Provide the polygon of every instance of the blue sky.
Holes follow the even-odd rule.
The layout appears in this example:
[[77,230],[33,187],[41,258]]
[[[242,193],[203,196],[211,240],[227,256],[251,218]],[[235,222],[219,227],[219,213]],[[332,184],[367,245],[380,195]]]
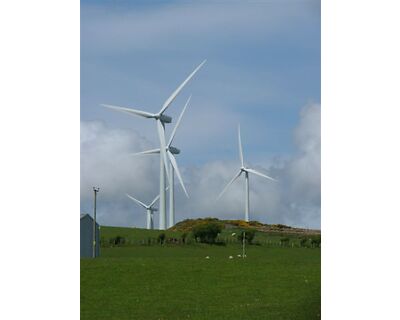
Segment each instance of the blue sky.
[[[175,145],[183,150],[179,158],[179,165],[188,170],[220,161],[238,161],[236,125],[241,124],[245,158],[251,163],[267,169],[281,161],[295,157],[299,152],[295,137],[296,129],[299,125],[301,111],[306,105],[320,104],[320,1],[265,1],[251,2],[181,1],[165,2],[81,1],[81,123],[86,124],[96,121],[104,125],[105,130],[125,130],[133,132],[150,147],[157,147],[157,141],[154,123],[101,108],[98,104],[105,103],[126,106],[156,112],[171,93],[204,58],[207,62],[167,111],[176,120],[188,96],[192,94],[192,99],[176,136]],[[131,152],[139,151],[143,144],[133,143]],[[166,128],[168,137],[175,122]],[[81,208],[86,208],[84,199]]]

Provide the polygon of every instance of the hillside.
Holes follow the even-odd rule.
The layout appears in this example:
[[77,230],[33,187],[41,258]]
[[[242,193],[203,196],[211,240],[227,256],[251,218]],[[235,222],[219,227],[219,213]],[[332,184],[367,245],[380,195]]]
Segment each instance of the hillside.
[[270,233],[288,234],[305,235],[317,235],[322,234],[320,230],[309,229],[299,228],[292,227],[281,224],[264,224],[257,221],[251,221],[247,222],[243,220],[220,220],[216,218],[202,218],[197,219],[187,219],[177,223],[176,225],[168,229],[169,231],[189,232],[197,225],[206,223],[211,222],[217,222],[223,224],[225,229],[238,228],[242,228],[255,229],[256,231]]

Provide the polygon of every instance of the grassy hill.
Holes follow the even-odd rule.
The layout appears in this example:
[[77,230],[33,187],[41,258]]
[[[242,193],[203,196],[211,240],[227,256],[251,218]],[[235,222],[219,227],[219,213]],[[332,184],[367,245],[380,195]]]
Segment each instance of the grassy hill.
[[216,218],[201,218],[197,219],[187,219],[177,223],[177,224],[168,230],[175,231],[190,232],[194,227],[200,224],[211,222],[218,222],[224,225],[225,229],[236,228],[249,229],[253,229],[262,232],[274,233],[289,234],[297,234],[316,235],[320,234],[320,230],[307,229],[301,228],[296,228],[288,226],[281,224],[264,224],[257,221],[251,221],[247,222],[243,220],[220,220]]
[[260,223],[256,221],[246,222],[242,220],[219,220],[215,218],[207,218],[203,219],[190,219],[179,222],[173,227],[165,231],[136,228],[114,227],[102,226],[100,232],[102,247],[115,246],[115,240],[118,236],[124,241],[118,245],[122,246],[143,245],[153,245],[158,243],[158,236],[162,233],[166,234],[167,243],[172,244],[182,244],[182,235],[186,236],[185,244],[195,245],[195,241],[192,237],[191,232],[194,227],[210,222],[217,222],[222,224],[224,228],[218,237],[218,240],[227,244],[234,243],[239,243],[238,239],[232,236],[232,233],[239,233],[243,230],[254,229],[255,233],[254,243],[259,245],[276,246],[280,246],[282,241],[285,240],[285,244],[291,246],[299,246],[305,238],[309,244],[309,238],[320,238],[320,231],[316,230],[300,229],[282,225],[268,225]]

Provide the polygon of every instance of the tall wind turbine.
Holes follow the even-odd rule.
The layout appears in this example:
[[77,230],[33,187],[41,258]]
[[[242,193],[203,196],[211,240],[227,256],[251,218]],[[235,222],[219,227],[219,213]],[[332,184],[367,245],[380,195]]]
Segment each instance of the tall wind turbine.
[[[175,158],[174,155],[179,154],[180,150],[172,145],[176,132],[176,131],[179,126],[184,113],[190,101],[191,97],[190,95],[182,111],[174,128],[170,138],[166,146],[166,152],[168,156],[170,161],[169,166],[170,173],[169,174],[169,193],[170,197],[169,202],[169,215],[168,228],[172,227],[175,223],[175,210],[174,187],[174,173],[176,172],[178,178],[181,186],[186,196],[189,198],[188,194],[186,189]],[[144,154],[147,155],[152,154],[156,154],[160,153],[160,149],[158,148],[133,154],[136,155]]]
[[242,148],[240,129],[240,124],[238,127],[238,135],[239,153],[241,164],[241,166],[238,172],[226,186],[222,191],[217,198],[217,200],[221,197],[232,183],[243,173],[245,174],[245,221],[249,221],[250,202],[249,195],[249,173],[252,173],[259,176],[273,181],[278,181],[268,176],[257,171],[246,166],[245,167]]
[[157,212],[157,208],[153,207],[158,199],[160,198],[160,195],[157,195],[152,202],[148,205],[145,204],[137,199],[133,197],[128,194],[125,195],[128,197],[139,205],[146,209],[147,215],[147,229],[154,229],[154,223],[153,214],[156,210]]
[[172,119],[171,117],[163,114],[166,110],[179,94],[183,88],[206,62],[206,60],[204,60],[182,83],[170,96],[164,103],[162,107],[158,113],[151,113],[130,108],[104,104],[102,106],[132,115],[139,116],[156,120],[160,146],[160,216],[160,222],[159,226],[160,230],[166,230],[166,212],[165,173],[169,180],[168,165],[165,140],[165,123],[171,123]]

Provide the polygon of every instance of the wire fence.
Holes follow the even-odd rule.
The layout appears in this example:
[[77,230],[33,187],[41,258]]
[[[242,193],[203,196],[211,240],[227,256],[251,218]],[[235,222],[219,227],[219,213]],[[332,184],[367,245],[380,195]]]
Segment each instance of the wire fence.
[[[102,248],[113,247],[138,246],[154,246],[167,245],[178,246],[195,245],[200,243],[193,238],[169,238],[167,237],[163,240],[151,237],[143,239],[136,239],[120,237],[116,237],[107,239],[103,238],[101,239],[100,244]],[[272,240],[268,239],[256,239],[250,243],[246,242],[249,245],[260,246],[271,248],[321,248],[320,239],[315,240],[311,239],[303,240],[305,239],[289,239],[285,238],[283,239],[276,239]],[[215,244],[224,245],[241,245],[242,241],[232,237],[225,237],[223,238],[218,238]]]

